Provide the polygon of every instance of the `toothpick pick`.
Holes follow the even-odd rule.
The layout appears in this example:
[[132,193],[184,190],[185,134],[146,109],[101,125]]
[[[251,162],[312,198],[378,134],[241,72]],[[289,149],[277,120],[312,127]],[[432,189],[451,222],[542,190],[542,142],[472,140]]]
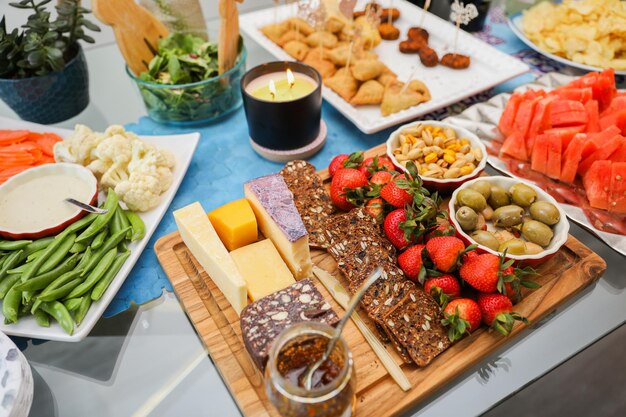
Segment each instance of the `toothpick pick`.
[[349,71],[350,65],[352,54],[352,50],[354,43],[354,41],[351,41],[349,47],[348,57],[346,63],[346,69],[347,67]]
[[390,4],[388,10],[388,22],[387,22],[390,26],[392,23],[392,18],[393,12],[392,14],[393,6],[393,0],[390,0]]
[[431,0],[426,0],[424,5],[423,12],[420,19],[419,26],[420,27],[422,27],[427,12],[428,12],[431,2]]
[[415,66],[411,74],[402,88],[399,93],[399,95],[401,95],[405,92],[413,78],[414,78],[417,72],[418,68],[418,66]]

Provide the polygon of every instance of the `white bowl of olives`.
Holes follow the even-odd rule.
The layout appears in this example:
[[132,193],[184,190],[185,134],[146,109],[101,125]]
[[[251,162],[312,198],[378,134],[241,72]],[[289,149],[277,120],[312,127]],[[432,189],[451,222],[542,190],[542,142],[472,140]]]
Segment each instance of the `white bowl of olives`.
[[468,244],[476,244],[479,251],[500,255],[506,250],[506,258],[521,262],[526,266],[537,266],[547,261],[561,248],[568,238],[569,224],[565,213],[555,199],[543,190],[523,180],[499,176],[481,177],[467,182],[453,192],[449,203],[450,221],[455,226],[458,236]]

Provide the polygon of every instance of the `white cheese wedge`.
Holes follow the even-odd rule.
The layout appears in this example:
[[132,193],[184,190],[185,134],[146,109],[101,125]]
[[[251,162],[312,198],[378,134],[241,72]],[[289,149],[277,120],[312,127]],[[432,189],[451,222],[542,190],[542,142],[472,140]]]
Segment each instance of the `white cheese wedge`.
[[255,301],[268,295],[285,288],[295,283],[294,277],[282,259],[279,253],[270,239],[264,239],[264,240],[250,244],[232,251],[230,254],[242,275],[246,281],[248,288],[248,294],[251,300]]
[[174,212],[174,217],[183,241],[197,260],[224,295],[238,315],[247,304],[247,285],[230,255],[211,224],[205,211],[198,201]]
[[272,241],[296,279],[301,279],[310,277],[312,273],[312,263],[310,255],[308,240],[308,234],[297,209],[293,201],[293,197],[281,175],[275,174],[250,180],[244,184],[244,193],[251,205],[262,233]]

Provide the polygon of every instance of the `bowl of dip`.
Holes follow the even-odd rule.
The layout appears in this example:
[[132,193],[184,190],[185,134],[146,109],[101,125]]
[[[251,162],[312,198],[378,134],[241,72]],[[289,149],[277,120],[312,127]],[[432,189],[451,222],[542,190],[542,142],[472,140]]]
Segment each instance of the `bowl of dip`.
[[80,165],[67,163],[56,163],[43,165],[29,169],[13,177],[0,186],[0,236],[10,239],[34,239],[57,234],[87,213],[64,201],[67,197],[90,204],[96,204],[98,195],[97,179],[90,170]]

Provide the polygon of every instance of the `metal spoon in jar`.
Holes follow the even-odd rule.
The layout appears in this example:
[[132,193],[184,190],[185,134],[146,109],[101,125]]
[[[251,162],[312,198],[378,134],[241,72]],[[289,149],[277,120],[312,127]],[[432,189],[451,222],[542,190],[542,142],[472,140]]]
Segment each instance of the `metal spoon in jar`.
[[63,201],[65,201],[78,207],[81,209],[90,213],[102,214],[106,214],[108,211],[108,209],[103,209],[84,203],[83,203],[72,198],[67,198]]
[[315,372],[330,356],[335,346],[341,335],[342,331],[361,299],[372,284],[382,275],[383,271],[382,267],[376,267],[364,283],[351,299],[344,315],[335,329],[334,336],[329,340],[325,351],[322,357],[312,365],[307,368],[303,374],[302,384],[305,389],[310,390],[312,387],[312,379]]

